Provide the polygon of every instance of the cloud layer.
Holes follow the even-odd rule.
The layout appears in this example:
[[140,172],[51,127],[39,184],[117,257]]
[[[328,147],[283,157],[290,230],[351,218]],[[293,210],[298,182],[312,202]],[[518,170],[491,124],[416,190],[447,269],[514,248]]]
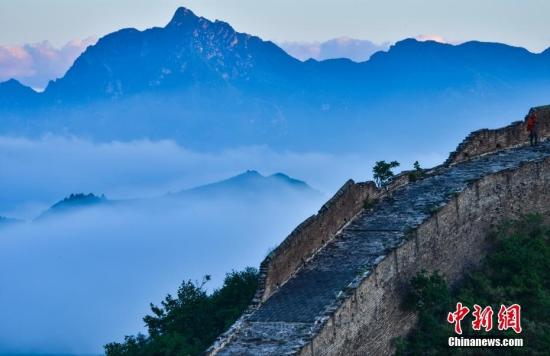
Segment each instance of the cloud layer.
[[[198,152],[189,150],[170,140],[158,141],[143,140],[139,141],[99,143],[76,137],[48,136],[39,139],[19,138],[0,136],[0,166],[2,170],[0,177],[1,196],[0,205],[0,215],[26,219],[33,218],[44,209],[71,193],[87,193],[106,194],[109,198],[120,199],[157,196],[228,178],[250,169],[255,169],[266,175],[281,172],[305,181],[328,196],[332,194],[349,178],[361,181],[370,178],[372,163],[381,157],[372,157],[367,154],[334,154],[318,152],[304,152],[276,151],[260,146],[243,147],[216,152]],[[399,157],[384,157],[388,159],[398,159],[407,168],[406,162],[420,161],[424,167],[442,162],[445,156],[437,153],[411,153]]]
[[389,43],[376,44],[367,40],[360,40],[347,37],[341,37],[323,42],[282,42],[279,44],[287,53],[296,58],[304,61],[310,58],[318,60],[322,60],[338,58],[348,58],[354,61],[359,62],[368,60],[371,55],[379,51],[386,51],[389,47]]
[[149,302],[159,303],[167,293],[174,293],[183,279],[199,280],[206,274],[212,275],[211,287],[220,285],[226,272],[242,269],[247,266],[258,266],[270,248],[276,246],[295,226],[318,208],[319,202],[280,198],[276,201],[243,202],[220,199],[212,201],[173,201],[165,199],[111,207],[93,208],[34,222],[0,229],[0,312],[2,319],[0,326],[0,354],[28,353],[82,354],[101,353],[104,343],[122,340],[124,335],[145,332],[141,318],[147,313]]
[[[208,202],[151,198],[123,205],[97,207],[31,223],[24,223],[0,229],[0,285],[7,287],[0,289],[0,353],[100,353],[103,344],[143,330],[142,316],[146,315],[150,301],[157,303],[169,292],[174,292],[183,279],[199,279],[205,274],[212,274],[212,287],[220,284],[225,272],[259,264],[269,249],[277,245],[299,222],[319,209],[324,200],[350,178],[361,180],[369,178],[373,160],[367,155],[279,152],[263,147],[244,147],[217,152],[193,152],[171,141],[141,141],[98,143],[75,137],[47,136],[40,139],[0,137],[0,215],[31,220],[53,203],[72,193],[104,193],[111,199],[154,197],[227,178],[249,169],[256,169],[265,174],[283,172],[302,180],[325,193],[325,197],[291,200],[279,194],[277,199],[259,200],[254,203],[223,199]],[[426,166],[440,162],[443,157],[436,155],[416,155],[409,158],[394,157],[403,162],[419,160]]]
[[36,89],[44,89],[47,85],[49,81],[61,77],[70,67],[76,58],[90,45],[96,42],[96,38],[89,38],[82,40],[74,40],[69,42],[60,48],[56,48],[46,41],[18,46],[0,46],[0,82],[12,79],[16,79],[23,83]]

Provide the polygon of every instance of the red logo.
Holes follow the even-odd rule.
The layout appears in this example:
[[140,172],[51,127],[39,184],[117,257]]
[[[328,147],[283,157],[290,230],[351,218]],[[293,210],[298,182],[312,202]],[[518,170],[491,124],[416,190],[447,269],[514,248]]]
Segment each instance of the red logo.
[[462,334],[461,322],[464,318],[469,312],[471,310],[467,307],[461,305],[463,304],[459,302],[456,305],[456,311],[454,312],[449,313],[447,317],[447,321],[450,323],[454,323],[455,324],[454,329],[455,329],[455,333],[460,334]]
[[488,333],[493,327],[493,312],[492,307],[488,306],[483,309],[479,305],[475,304],[474,306],[474,310],[472,314],[475,318],[473,322],[472,321],[472,326],[473,330],[479,331],[483,327]]
[[[521,321],[521,306],[517,304],[514,304],[508,307],[502,304],[497,316],[498,320],[498,330],[505,330],[512,329],[518,334],[522,332]],[[478,331],[483,329],[487,332],[493,329],[493,317],[494,313],[491,306],[482,307],[474,303],[474,310],[471,315],[475,318],[472,322],[472,329]],[[447,320],[449,323],[454,324],[454,330],[456,334],[462,334],[461,322],[468,314],[470,310],[467,306],[463,306],[461,302],[456,303],[456,311],[448,313]]]
[[508,307],[501,305],[498,315],[498,329],[501,330],[513,329],[516,333],[520,334],[522,330],[521,323],[521,306],[517,304],[514,304]]

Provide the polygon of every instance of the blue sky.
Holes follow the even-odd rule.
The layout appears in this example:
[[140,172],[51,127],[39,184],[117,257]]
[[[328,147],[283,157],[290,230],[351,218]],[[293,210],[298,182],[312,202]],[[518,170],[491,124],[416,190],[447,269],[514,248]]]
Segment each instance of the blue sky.
[[312,0],[186,0],[102,0],[86,1],[64,0],[0,0],[0,44],[18,44],[48,40],[58,47],[71,40],[100,36],[123,27],[144,28],[166,24],[177,6],[185,5],[198,14],[211,19],[222,19],[230,23],[239,30],[259,35],[263,38],[280,41],[307,41],[324,40],[342,35],[379,42],[393,41],[422,34],[439,35],[451,41],[462,41],[471,39],[502,42],[525,47],[533,51],[539,51],[550,46],[547,15],[550,11],[550,2],[546,0],[424,0],[342,0],[334,1]]

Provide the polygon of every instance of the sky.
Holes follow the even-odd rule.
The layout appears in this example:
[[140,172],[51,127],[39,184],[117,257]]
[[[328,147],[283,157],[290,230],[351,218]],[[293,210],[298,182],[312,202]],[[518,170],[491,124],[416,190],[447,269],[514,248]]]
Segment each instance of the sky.
[[369,40],[376,43],[393,42],[403,38],[421,35],[438,35],[453,41],[463,41],[472,39],[501,42],[525,47],[533,51],[541,51],[550,45],[547,16],[550,11],[550,2],[546,0],[402,0],[342,0],[334,1],[312,0],[264,0],[260,2],[256,0],[104,0],[85,1],[65,0],[0,0],[0,45],[12,45],[37,42],[47,40],[59,47],[72,40],[101,36],[123,27],[135,27],[142,29],[166,24],[178,6],[186,6],[199,15],[212,19],[221,19],[231,24],[238,30],[258,35],[266,39],[281,41],[321,41],[342,36]]

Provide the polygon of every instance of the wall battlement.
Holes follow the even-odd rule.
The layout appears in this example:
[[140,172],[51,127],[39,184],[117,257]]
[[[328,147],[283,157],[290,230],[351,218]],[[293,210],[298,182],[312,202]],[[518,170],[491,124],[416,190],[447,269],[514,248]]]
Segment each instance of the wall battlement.
[[348,180],[329,201],[322,206],[318,213],[305,220],[274,250],[270,253],[260,266],[260,287],[255,298],[255,302],[262,302],[269,298],[276,289],[287,281],[295,272],[321,248],[332,239],[341,228],[360,212],[366,199],[376,199],[381,193],[372,182],[356,183],[352,180]]
[[[262,264],[260,289],[251,307],[206,353],[214,355],[271,355],[290,354],[314,356],[323,355],[377,355],[393,351],[392,339],[407,333],[416,321],[416,315],[400,308],[403,291],[411,277],[421,270],[440,271],[450,282],[459,278],[464,270],[479,262],[487,250],[486,236],[493,226],[503,219],[517,217],[521,214],[531,212],[550,213],[550,141],[533,148],[525,145],[527,136],[523,123],[515,123],[505,128],[496,130],[482,130],[471,134],[449,158],[446,164],[430,170],[426,178],[413,182],[408,181],[406,172],[396,177],[390,189],[391,200],[371,182],[361,183],[347,182],[340,190],[318,213],[301,224]],[[540,137],[550,137],[550,107],[539,108]],[[381,199],[372,209],[362,209],[365,199]]]
[[[494,152],[524,144],[529,141],[528,133],[526,129],[524,121],[516,121],[510,125],[499,129],[483,129],[470,133],[459,145],[455,151],[451,153],[445,163],[446,165],[453,164],[481,155]],[[532,108],[537,114],[539,125],[539,136],[543,138],[550,137],[550,105]]]

